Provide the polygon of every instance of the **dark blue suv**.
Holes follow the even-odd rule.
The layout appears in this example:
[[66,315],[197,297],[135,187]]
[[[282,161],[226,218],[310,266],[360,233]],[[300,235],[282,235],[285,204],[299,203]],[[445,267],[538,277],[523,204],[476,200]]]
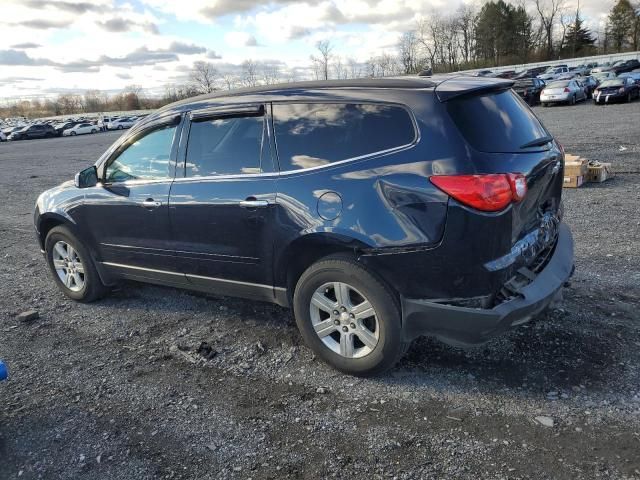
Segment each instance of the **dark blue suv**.
[[65,294],[78,301],[95,301],[121,278],[273,302],[292,307],[302,336],[319,357],[344,372],[361,375],[378,373],[393,365],[417,335],[431,335],[451,344],[479,344],[544,310],[573,272],[573,240],[562,220],[563,151],[523,101],[511,89],[512,81],[460,76],[427,79],[416,77],[297,83],[206,95],[169,105],[146,118],[122,137],[94,165],[77,174],[75,179],[41,194],[37,202],[34,226],[55,281]]

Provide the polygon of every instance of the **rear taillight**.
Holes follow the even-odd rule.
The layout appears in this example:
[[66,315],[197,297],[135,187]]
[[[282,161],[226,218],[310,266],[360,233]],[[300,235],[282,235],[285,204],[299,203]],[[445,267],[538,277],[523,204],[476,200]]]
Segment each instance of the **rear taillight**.
[[438,176],[430,176],[430,182],[461,203],[478,210],[490,212],[498,211],[507,207],[510,203],[522,200],[526,194],[527,188],[526,179],[524,175],[517,173],[501,174]]
[[564,93],[570,93],[570,89],[566,87],[564,89]]

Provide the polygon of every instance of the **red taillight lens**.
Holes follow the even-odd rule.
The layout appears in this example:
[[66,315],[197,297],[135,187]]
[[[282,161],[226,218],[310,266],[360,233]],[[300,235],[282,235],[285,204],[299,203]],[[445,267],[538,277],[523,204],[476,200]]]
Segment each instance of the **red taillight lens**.
[[479,175],[431,176],[430,180],[433,184],[464,205],[483,211],[492,212],[504,209],[513,201],[520,201],[526,194],[527,189],[526,178],[521,174],[487,174]]
[[570,89],[566,87],[564,89],[565,94],[566,93],[570,93]]

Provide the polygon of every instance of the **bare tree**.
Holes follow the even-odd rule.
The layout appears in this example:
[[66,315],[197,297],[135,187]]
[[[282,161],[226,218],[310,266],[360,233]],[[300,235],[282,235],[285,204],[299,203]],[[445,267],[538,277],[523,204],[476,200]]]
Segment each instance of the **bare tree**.
[[263,63],[261,69],[261,75],[263,84],[268,85],[279,83],[281,78],[279,65],[276,63]]
[[216,79],[218,76],[218,71],[211,62],[198,61],[194,63],[191,74],[191,79],[198,90],[202,93],[210,93],[216,90],[215,83]]
[[231,90],[240,84],[240,81],[237,75],[230,73],[226,73],[222,75],[222,80],[227,89],[227,90]]
[[465,63],[469,64],[472,57],[475,45],[475,29],[477,12],[473,5],[464,3],[457,9],[456,17],[460,34],[461,34],[461,52]]
[[320,79],[328,80],[329,78],[330,64],[332,57],[333,46],[329,40],[323,40],[316,43],[316,49],[318,50],[319,56],[312,55],[311,59],[314,64],[314,68],[316,72],[316,76]]
[[419,49],[419,42],[418,37],[415,31],[411,30],[402,34],[398,46],[399,56],[405,74],[416,73],[420,70]]
[[334,77],[338,79],[348,79],[348,71],[346,67],[343,62],[342,58],[339,56],[337,56],[334,61],[333,65]]
[[257,62],[251,59],[248,59],[243,62],[241,66],[242,70],[242,85],[249,87],[254,87],[258,85],[258,66]]
[[359,64],[356,60],[352,58],[348,58],[347,61],[347,74],[349,78],[359,78],[363,75],[362,70],[361,64]]
[[553,38],[554,28],[563,8],[564,0],[535,0],[535,4],[544,33],[548,60],[552,58],[554,53],[553,44]]

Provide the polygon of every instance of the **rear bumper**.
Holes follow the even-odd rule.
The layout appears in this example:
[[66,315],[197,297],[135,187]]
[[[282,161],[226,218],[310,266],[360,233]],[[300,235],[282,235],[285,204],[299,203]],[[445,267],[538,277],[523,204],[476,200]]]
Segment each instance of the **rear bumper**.
[[545,95],[541,95],[540,100],[543,103],[559,103],[566,102],[570,101],[571,97],[571,94],[559,94],[555,95],[551,95],[553,96]]
[[483,343],[512,327],[526,322],[545,309],[552,301],[572,274],[574,269],[573,254],[573,238],[570,230],[564,223],[559,226],[558,240],[554,253],[545,268],[537,274],[530,283],[519,290],[519,297],[502,303],[491,309],[461,307],[417,299],[402,298],[403,333],[406,340],[410,340],[422,335],[433,336],[447,343],[455,345],[470,345]]

